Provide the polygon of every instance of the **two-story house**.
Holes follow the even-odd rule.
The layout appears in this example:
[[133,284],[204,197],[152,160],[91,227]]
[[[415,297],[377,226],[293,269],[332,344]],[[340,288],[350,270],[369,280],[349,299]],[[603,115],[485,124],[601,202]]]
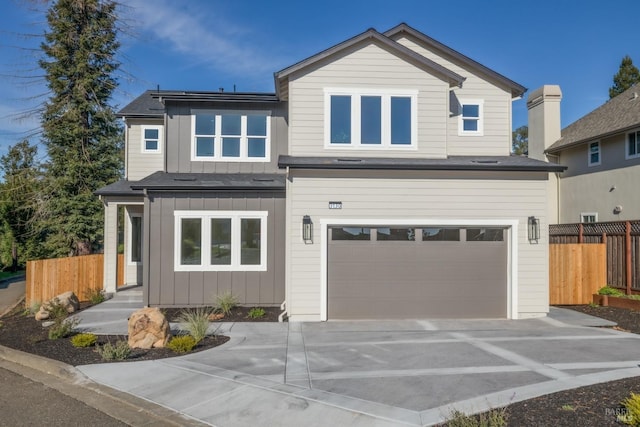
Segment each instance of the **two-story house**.
[[372,29],[275,73],[275,94],[148,91],[121,111],[127,125],[127,179],[98,191],[105,204],[105,288],[115,290],[117,207],[126,207],[128,281],[142,283],[145,304],[157,306],[209,305],[221,292],[230,291],[245,305],[284,305],[291,321],[343,319],[465,317],[478,318],[519,318],[543,316],[548,310],[547,184],[549,173],[565,170],[562,166],[511,154],[511,103],[527,90],[522,86],[404,24],[382,33]]
[[640,218],[640,200],[637,189],[640,178],[640,87],[635,85],[561,130],[560,121],[560,103],[562,96],[559,86],[545,86],[531,93],[528,102],[530,108],[529,125],[529,154],[539,159],[566,165],[568,169],[553,179],[557,186],[550,191],[555,193],[556,216],[549,219],[551,223],[566,223],[634,220]]

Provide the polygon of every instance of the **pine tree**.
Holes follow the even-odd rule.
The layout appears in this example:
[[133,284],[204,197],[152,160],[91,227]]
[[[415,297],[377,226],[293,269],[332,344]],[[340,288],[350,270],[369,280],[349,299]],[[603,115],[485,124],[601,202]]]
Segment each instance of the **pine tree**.
[[631,58],[627,54],[622,60],[621,64],[617,73],[613,77],[614,84],[609,90],[609,95],[611,99],[628,89],[634,84],[640,82],[640,72],[637,67],[634,66]]
[[48,234],[46,244],[51,256],[65,256],[91,253],[101,242],[103,231],[103,209],[99,199],[92,194],[97,189],[120,178],[122,167],[120,152],[123,146],[122,133],[109,102],[117,83],[114,74],[120,64],[114,59],[119,45],[116,28],[116,2],[109,0],[56,0],[47,12],[48,29],[41,47],[46,57],[39,62],[52,95],[45,105],[42,117],[43,136],[48,156],[46,183],[48,195],[44,219],[41,224]]
[[512,152],[517,155],[528,155],[528,126],[524,125],[519,127],[514,131],[512,131]]

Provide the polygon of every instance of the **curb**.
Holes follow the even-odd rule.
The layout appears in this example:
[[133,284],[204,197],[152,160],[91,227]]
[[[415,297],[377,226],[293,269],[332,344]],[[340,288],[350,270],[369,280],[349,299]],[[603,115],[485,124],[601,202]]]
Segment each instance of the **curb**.
[[208,425],[157,404],[94,382],[73,366],[65,363],[0,345],[0,367],[41,383],[106,414],[111,417],[134,427],[150,426],[203,426]]

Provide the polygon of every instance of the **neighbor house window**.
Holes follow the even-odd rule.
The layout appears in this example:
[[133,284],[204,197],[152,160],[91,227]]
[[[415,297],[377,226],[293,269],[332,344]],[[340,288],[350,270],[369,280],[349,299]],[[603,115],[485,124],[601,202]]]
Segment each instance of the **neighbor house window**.
[[598,214],[595,212],[591,212],[587,213],[581,213],[580,216],[580,222],[585,223],[593,223],[597,222],[598,218]]
[[598,142],[594,142],[589,144],[588,153],[589,157],[588,158],[588,165],[590,166],[594,166],[599,165],[601,161],[600,154],[600,143]]
[[459,135],[468,135],[483,136],[483,100],[461,100],[460,103],[459,126]]
[[140,263],[142,260],[142,215],[138,214],[133,214],[129,217],[130,219],[130,236],[129,240],[130,244],[129,253],[130,253],[129,262],[132,263]]
[[270,122],[268,113],[260,112],[244,113],[228,111],[221,112],[197,110],[193,112],[192,117],[192,160],[209,161],[269,161],[270,153]]
[[627,135],[627,141],[626,158],[635,158],[640,156],[640,130],[632,132]]
[[161,148],[162,126],[141,126],[141,134],[142,138],[141,145],[141,151],[144,153],[161,153]]
[[267,212],[241,211],[175,211],[175,271],[266,271],[266,264]]
[[325,130],[327,147],[341,148],[415,148],[417,136],[417,91],[390,91],[351,89],[325,89]]

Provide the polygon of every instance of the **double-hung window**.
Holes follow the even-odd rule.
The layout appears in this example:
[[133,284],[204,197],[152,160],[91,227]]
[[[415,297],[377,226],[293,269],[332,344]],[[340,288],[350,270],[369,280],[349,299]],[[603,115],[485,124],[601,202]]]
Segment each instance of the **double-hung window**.
[[151,126],[141,126],[141,151],[144,153],[161,153],[162,126]]
[[175,211],[175,271],[265,271],[267,256],[266,250],[267,228],[267,211]]
[[460,100],[459,129],[459,135],[462,136],[468,135],[479,136],[483,136],[483,100]]
[[417,144],[417,91],[390,91],[355,89],[325,89],[325,144],[326,148],[396,149],[415,148]]
[[192,113],[192,127],[193,131],[192,160],[201,161],[269,161],[270,153],[270,125],[269,114],[265,112],[257,112],[245,113],[229,111],[218,112],[214,111],[197,110]]
[[601,161],[600,150],[600,143],[598,142],[593,142],[588,145],[588,164],[589,166],[593,166],[600,165]]
[[627,159],[640,157],[640,129],[627,134],[626,157]]

